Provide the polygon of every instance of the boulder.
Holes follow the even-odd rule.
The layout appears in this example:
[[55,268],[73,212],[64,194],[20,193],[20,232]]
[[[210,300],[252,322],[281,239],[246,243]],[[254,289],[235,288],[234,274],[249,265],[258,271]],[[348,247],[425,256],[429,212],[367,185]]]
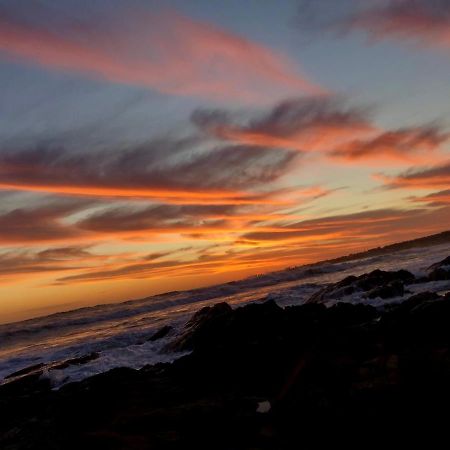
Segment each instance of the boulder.
[[214,333],[214,328],[231,316],[233,312],[232,308],[227,303],[223,302],[214,305],[205,307],[199,310],[186,324],[182,332],[165,347],[165,351],[179,351],[177,352],[192,350],[197,342],[202,339],[208,339],[208,334]]
[[32,373],[38,372],[42,372],[41,369],[46,365],[43,363],[40,363],[33,365],[20,370],[10,374],[5,377],[5,379],[9,379],[13,378],[20,377],[31,374]]
[[450,256],[443,260],[430,266],[427,270],[428,270],[428,280],[433,281],[450,280]]
[[158,330],[149,338],[148,337],[148,341],[156,341],[161,339],[165,337],[172,331],[173,327],[168,325],[164,326]]
[[355,293],[359,293],[369,298],[374,298],[379,297],[385,299],[404,295],[404,285],[415,281],[414,275],[406,270],[392,271],[377,270],[358,276],[349,276],[338,282],[332,284],[312,295],[307,302],[325,302],[329,300],[338,300]]
[[399,280],[395,280],[385,285],[377,287],[369,291],[366,295],[368,298],[373,299],[378,297],[384,299],[392,298],[393,297],[403,296],[405,291],[403,283]]

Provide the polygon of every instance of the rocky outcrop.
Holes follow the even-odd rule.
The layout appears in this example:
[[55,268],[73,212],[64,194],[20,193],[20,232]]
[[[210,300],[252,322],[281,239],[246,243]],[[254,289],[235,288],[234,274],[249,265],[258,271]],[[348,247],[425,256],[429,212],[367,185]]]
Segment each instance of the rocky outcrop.
[[428,269],[428,280],[431,281],[450,280],[450,256],[435,264],[431,265]]
[[[0,448],[12,449],[185,449],[189,448],[226,450],[319,448],[327,442],[336,445],[379,441],[384,445],[397,435],[405,442],[419,430],[426,432],[429,439],[446,426],[437,424],[447,421],[450,398],[450,295],[440,296],[430,291],[410,296],[402,303],[381,311],[367,305],[343,303],[330,307],[317,303],[281,308],[273,301],[252,304],[234,309],[225,303],[204,308],[195,314],[178,336],[174,337],[165,351],[192,351],[173,363],[147,366],[140,370],[126,368],[116,369],[52,391],[50,386],[35,386],[30,379],[27,389],[12,382],[0,387]],[[354,287],[366,293],[398,281],[409,283],[412,279],[409,273],[376,271],[360,277],[351,277],[340,282],[339,289]]]
[[173,329],[173,327],[168,325],[164,326],[151,335],[148,339],[148,341],[153,341],[151,342],[157,341],[167,336]]
[[338,282],[330,285],[315,293],[308,301],[311,302],[326,302],[330,300],[336,300],[354,294],[360,294],[364,297],[372,299],[378,297],[385,299],[401,296],[405,294],[404,286],[415,281],[415,276],[406,270],[390,271],[375,270],[369,273],[358,276],[349,276]]
[[212,306],[208,306],[203,308],[193,315],[184,328],[183,332],[167,345],[165,349],[167,351],[183,351],[192,350],[198,343],[207,341],[209,336],[219,332],[218,326],[228,317],[232,314],[232,308],[226,303],[219,303]]
[[92,353],[58,362],[42,363],[30,366],[14,373],[7,375],[0,385],[11,384],[13,389],[26,391],[35,387],[39,390],[48,388],[51,384],[50,379],[45,375],[54,371],[66,369],[71,366],[77,366],[82,365],[99,358],[101,356],[96,352],[92,352]]

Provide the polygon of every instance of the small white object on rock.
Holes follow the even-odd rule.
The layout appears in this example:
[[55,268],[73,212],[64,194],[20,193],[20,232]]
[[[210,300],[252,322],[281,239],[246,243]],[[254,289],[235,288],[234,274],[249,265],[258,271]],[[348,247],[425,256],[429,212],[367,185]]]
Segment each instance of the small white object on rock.
[[264,402],[259,402],[257,407],[256,412],[261,413],[267,413],[270,411],[271,407],[271,403],[268,401],[262,401]]

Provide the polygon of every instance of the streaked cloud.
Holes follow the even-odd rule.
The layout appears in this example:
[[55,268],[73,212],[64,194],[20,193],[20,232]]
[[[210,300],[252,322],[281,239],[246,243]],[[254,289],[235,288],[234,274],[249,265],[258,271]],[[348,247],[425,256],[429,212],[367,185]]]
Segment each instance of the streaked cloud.
[[309,97],[289,100],[276,105],[268,111],[260,114],[256,117],[235,118],[224,110],[198,110],[193,113],[192,120],[200,129],[218,138],[238,142],[249,145],[268,146],[304,151],[316,150],[325,151],[343,141],[361,134],[367,134],[375,131],[369,119],[368,111],[348,106],[341,100],[329,97]]
[[261,245],[273,245],[277,243],[289,242],[301,244],[311,241],[331,242],[348,241],[348,239],[360,239],[367,243],[376,241],[380,239],[386,239],[386,234],[393,233],[389,238],[393,239],[394,234],[402,235],[404,233],[426,233],[439,228],[435,222],[438,217],[445,219],[450,218],[450,208],[442,209],[438,212],[424,208],[416,209],[378,209],[342,215],[331,216],[302,221],[279,229],[273,232],[257,232],[245,234],[241,240],[257,243]]
[[363,30],[371,38],[377,40],[392,39],[405,41],[422,46],[450,49],[450,3],[446,0],[388,0],[378,2],[373,6],[352,15],[342,25],[350,30],[355,29]]
[[377,174],[377,178],[383,182],[385,186],[391,189],[403,188],[410,189],[444,189],[450,187],[450,160],[444,163],[430,167],[414,168],[402,173],[393,176],[381,174]]
[[268,195],[260,195],[253,189],[272,183],[285,174],[298,155],[289,151],[275,152],[271,149],[245,145],[233,145],[212,147],[198,152],[196,143],[168,139],[151,141],[144,146],[105,151],[77,152],[58,147],[39,146],[29,149],[4,150],[0,155],[0,189],[51,193],[72,196],[139,199],[162,201],[170,203],[245,204],[279,202]]
[[368,37],[370,43],[385,40],[392,40],[411,44],[416,46],[447,50],[450,48],[450,3],[446,0],[341,0],[337,2],[333,0],[299,0],[299,12],[297,18],[297,22],[301,30],[317,35],[326,31],[338,36],[342,36],[354,31],[364,32]]
[[309,262],[317,259],[319,253],[325,251],[331,256],[353,251],[372,245],[383,245],[396,239],[400,240],[429,233],[440,230],[438,220],[450,220],[450,208],[446,207],[435,210],[429,210],[425,208],[416,208],[411,210],[391,209],[379,209],[351,214],[323,217],[287,225],[279,225],[277,230],[246,233],[236,241],[236,246],[224,248],[213,246],[204,253],[200,252],[192,259],[185,260],[171,257],[164,260],[157,259],[149,261],[144,260],[124,264],[117,263],[100,270],[95,268],[81,270],[77,273],[58,278],[57,284],[81,283],[115,279],[148,279],[164,277],[180,277],[201,272],[205,274],[239,270],[248,270],[249,265],[254,269],[265,270],[269,268],[284,267],[290,263]]
[[373,138],[350,141],[340,146],[331,152],[331,156],[353,162],[358,160],[374,158],[386,160],[389,159],[393,162],[414,163],[427,162],[430,158],[437,159],[436,153],[443,145],[449,141],[450,134],[434,126],[419,126],[414,128],[405,128],[392,131],[388,131],[378,134]]
[[303,98],[282,102],[265,113],[250,118],[240,115],[233,115],[224,110],[198,110],[192,114],[192,121],[204,132],[217,138],[247,145],[264,146],[308,152],[322,153],[329,158],[355,164],[367,161],[383,165],[390,163],[399,163],[408,164],[426,161],[430,157],[437,159],[437,154],[443,145],[449,141],[450,134],[437,125],[421,125],[391,130],[383,130],[376,123],[371,113],[371,108],[359,108],[349,105],[342,99],[334,97]]
[[413,201],[421,203],[425,203],[431,206],[441,206],[445,205],[450,204],[450,189],[445,190],[432,193],[425,196],[419,197],[412,197]]
[[43,204],[30,207],[20,207],[0,213],[0,242],[4,244],[42,242],[48,242],[62,240],[70,240],[80,237],[80,231],[75,229],[72,225],[63,222],[68,216],[87,207],[88,203],[85,201],[65,201],[51,201]]
[[214,25],[196,20],[172,11],[149,13],[142,11],[129,11],[110,23],[105,23],[99,18],[82,24],[65,22],[63,27],[53,29],[35,24],[23,23],[18,19],[4,13],[0,17],[0,50],[6,55],[31,64],[38,64],[47,68],[72,72],[91,78],[146,87],[165,93],[177,95],[199,96],[218,100],[245,99],[258,102],[272,95],[285,95],[290,92],[320,93],[324,91],[300,73],[295,64],[286,57],[260,44]]

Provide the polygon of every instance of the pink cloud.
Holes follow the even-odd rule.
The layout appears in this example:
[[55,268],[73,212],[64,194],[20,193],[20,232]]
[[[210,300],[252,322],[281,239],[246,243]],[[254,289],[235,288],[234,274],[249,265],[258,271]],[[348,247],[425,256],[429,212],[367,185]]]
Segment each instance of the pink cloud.
[[375,177],[386,185],[389,189],[447,189],[450,185],[450,160],[440,164],[430,167],[415,168],[394,176],[390,176],[382,174],[376,174]]
[[392,39],[405,40],[423,46],[439,47],[449,49],[450,45],[450,3],[445,0],[391,0],[382,2],[374,8],[368,9],[356,14],[346,22],[345,27],[349,29],[362,29],[372,38],[376,40],[385,39]]
[[91,78],[147,87],[165,93],[178,95],[199,96],[215,99],[234,99],[260,100],[273,94],[282,95],[292,92],[323,93],[322,89],[309,81],[297,71],[295,64],[286,57],[262,45],[210,24],[193,20],[171,11],[156,15],[141,14],[128,16],[127,23],[133,30],[106,28],[101,24],[80,29],[68,29],[63,34],[36,27],[31,27],[0,16],[0,50],[11,57],[54,69],[79,73]]

